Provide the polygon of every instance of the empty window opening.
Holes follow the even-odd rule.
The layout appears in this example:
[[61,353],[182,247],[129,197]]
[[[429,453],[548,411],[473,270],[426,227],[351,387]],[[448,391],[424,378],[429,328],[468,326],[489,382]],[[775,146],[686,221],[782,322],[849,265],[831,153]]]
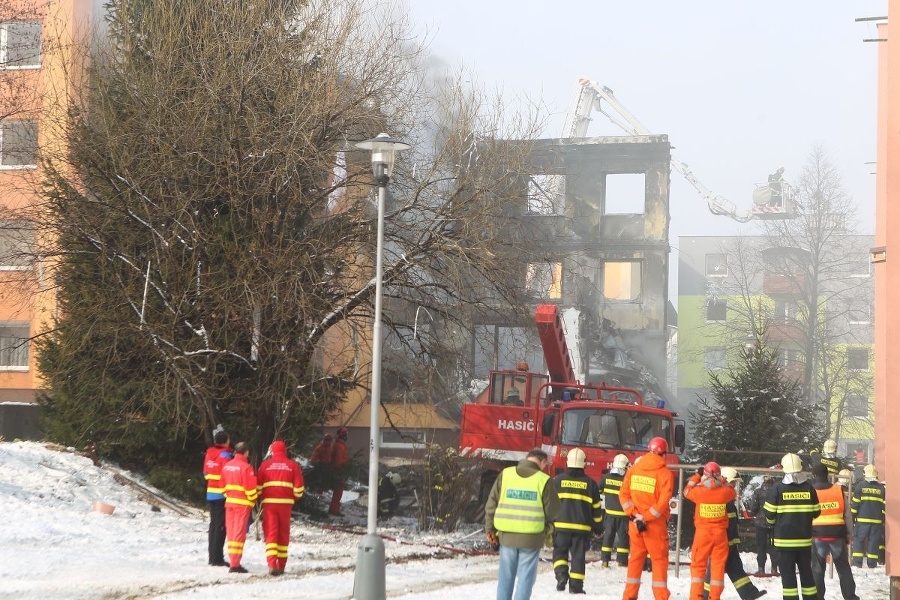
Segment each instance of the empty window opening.
[[549,299],[561,299],[562,295],[562,263],[558,262],[553,262],[549,263],[543,262],[541,263],[529,263],[527,267],[526,278],[526,289],[529,294],[536,298],[544,300]]
[[565,177],[561,175],[534,174],[529,176],[528,183],[528,214],[549,215],[562,214],[563,210],[565,193]]
[[605,187],[604,214],[641,214],[645,213],[646,196],[645,173],[626,173],[624,174],[607,174],[605,178]]
[[604,263],[603,282],[603,296],[608,300],[632,301],[639,300],[641,296],[642,276],[641,261],[608,261]]

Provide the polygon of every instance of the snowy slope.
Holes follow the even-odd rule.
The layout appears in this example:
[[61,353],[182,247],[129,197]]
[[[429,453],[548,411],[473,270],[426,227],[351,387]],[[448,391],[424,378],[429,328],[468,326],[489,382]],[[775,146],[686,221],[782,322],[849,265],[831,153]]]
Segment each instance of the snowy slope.
[[[248,536],[244,559],[248,575],[229,574],[225,568],[207,566],[205,513],[191,510],[184,517],[165,507],[157,511],[132,488],[118,483],[111,472],[83,457],[30,442],[0,442],[0,502],[6,522],[0,527],[0,598],[61,600],[164,599],[220,600],[224,598],[337,600],[351,597],[359,536],[342,522],[323,524],[303,519],[294,525],[286,574],[277,578],[267,576],[263,542]],[[404,526],[378,528],[386,537],[388,597],[410,600],[483,599],[495,596],[496,557],[492,555],[469,555],[447,550],[464,537],[464,533],[443,536],[417,535],[408,521]],[[586,581],[587,598],[620,599],[624,583],[624,569],[601,572],[596,564],[590,564]],[[881,570],[854,569],[858,586],[857,595],[867,600],[888,597],[888,579]],[[533,598],[558,597],[549,563],[542,563]],[[689,570],[683,566],[677,579],[670,568],[669,586],[674,598],[688,598]],[[778,579],[760,579],[758,585],[770,591],[765,598],[780,598],[781,591]],[[116,506],[114,514],[105,516],[91,509],[95,500]],[[826,600],[841,599],[836,579],[827,581]],[[738,598],[729,583],[723,598]],[[755,565],[755,558],[747,553],[743,558],[748,567]],[[641,598],[651,598],[649,584],[641,590]]]

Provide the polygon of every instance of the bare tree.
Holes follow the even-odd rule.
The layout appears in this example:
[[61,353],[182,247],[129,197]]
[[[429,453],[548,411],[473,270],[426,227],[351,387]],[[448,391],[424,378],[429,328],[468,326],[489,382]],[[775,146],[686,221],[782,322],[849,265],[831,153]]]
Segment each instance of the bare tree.
[[812,150],[799,181],[800,199],[797,218],[762,222],[762,235],[738,238],[726,248],[728,275],[710,301],[727,301],[728,318],[719,329],[727,332],[729,348],[747,346],[760,339],[776,351],[786,373],[799,381],[806,402],[821,409],[824,435],[839,435],[847,412],[847,398],[870,393],[872,382],[867,366],[854,363],[854,347],[866,352],[871,340],[871,307],[873,295],[871,278],[867,278],[868,237],[854,234],[856,207],[842,187],[839,174],[821,145]]
[[[69,117],[54,124],[71,149],[45,157],[45,204],[37,208],[36,221],[47,225],[45,253],[55,257],[62,316],[55,336],[44,343],[42,364],[53,390],[46,406],[62,432],[74,438],[93,428],[123,444],[128,433],[155,436],[148,428],[164,426],[171,438],[188,439],[218,422],[228,422],[263,447],[279,432],[300,433],[323,420],[347,392],[366,387],[372,312],[375,224],[369,158],[353,144],[385,130],[413,144],[397,168],[385,221],[385,317],[398,345],[437,375],[433,354],[455,351],[449,332],[451,325],[470,326],[473,312],[517,299],[513,276],[522,245],[509,235],[516,222],[510,203],[526,201],[505,185],[528,149],[500,142],[500,137],[533,138],[539,128],[535,118],[505,115],[501,104],[459,84],[433,85],[422,65],[423,50],[412,43],[407,20],[394,5],[352,0],[218,4],[214,11],[202,0],[175,3],[121,0],[110,2],[110,44],[94,42]],[[430,336],[408,334],[424,310],[437,322]],[[95,408],[96,422],[83,416],[87,405]]]

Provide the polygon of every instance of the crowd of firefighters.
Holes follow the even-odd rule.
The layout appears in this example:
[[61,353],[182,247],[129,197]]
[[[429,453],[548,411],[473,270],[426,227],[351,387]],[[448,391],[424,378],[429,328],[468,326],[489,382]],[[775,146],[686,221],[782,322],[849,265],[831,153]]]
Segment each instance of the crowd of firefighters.
[[[668,600],[669,533],[670,501],[675,491],[675,475],[664,459],[669,447],[664,438],[655,438],[648,443],[648,452],[630,465],[627,457],[619,453],[599,482],[585,474],[585,453],[577,447],[568,451],[566,471],[551,479],[546,473],[547,455],[535,448],[519,464],[505,469],[496,480],[486,505],[485,527],[488,540],[501,550],[497,600],[529,599],[537,572],[537,554],[545,538],[552,538],[554,572],[558,591],[585,594],[586,554],[593,536],[601,535],[600,569],[609,569],[614,554],[616,564],[628,568],[622,600],[637,600],[643,571],[650,570],[652,591],[655,600]],[[843,599],[859,600],[850,565],[874,568],[883,562],[885,489],[873,464],[865,466],[861,479],[853,486],[851,470],[844,469],[833,440],[827,440],[822,451],[811,454],[810,477],[797,453],[782,456],[778,478],[764,474],[758,487],[743,496],[743,510],[755,520],[757,543],[757,576],[781,576],[784,600],[823,600],[826,564],[830,560],[838,574]],[[694,533],[691,548],[690,600],[718,600],[723,594],[726,574],[743,600],[765,596],[745,571],[739,551],[737,485],[742,481],[736,469],[709,461],[690,476],[681,497],[693,506]],[[769,574],[765,570],[767,556],[772,563]]]

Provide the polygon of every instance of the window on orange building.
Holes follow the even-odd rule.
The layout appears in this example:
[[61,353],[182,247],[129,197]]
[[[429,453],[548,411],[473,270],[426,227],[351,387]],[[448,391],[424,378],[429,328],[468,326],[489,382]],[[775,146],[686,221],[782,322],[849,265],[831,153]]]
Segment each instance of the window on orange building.
[[0,322],[0,370],[26,370],[29,363],[29,339],[30,335],[28,323],[6,322]]
[[0,23],[0,69],[40,68],[41,62],[41,21],[20,20]]
[[8,120],[0,123],[0,168],[33,168],[37,167],[38,151],[38,126],[36,120]]

